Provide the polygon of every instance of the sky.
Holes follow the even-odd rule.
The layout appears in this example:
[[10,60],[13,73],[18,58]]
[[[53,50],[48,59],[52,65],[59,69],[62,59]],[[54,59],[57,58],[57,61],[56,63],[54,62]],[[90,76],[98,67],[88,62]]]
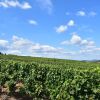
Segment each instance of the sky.
[[84,60],[90,60],[99,59],[100,61],[100,27],[99,29],[100,23],[100,0],[0,0],[0,51],[7,54],[12,54],[26,56],[44,57],[55,58],[65,59]]

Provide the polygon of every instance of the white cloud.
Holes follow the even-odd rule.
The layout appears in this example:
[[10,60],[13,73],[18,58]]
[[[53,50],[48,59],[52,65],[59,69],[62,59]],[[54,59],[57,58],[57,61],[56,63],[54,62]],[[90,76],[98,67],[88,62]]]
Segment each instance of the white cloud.
[[6,46],[8,43],[8,41],[4,40],[0,40],[0,46]]
[[93,54],[94,56],[98,54],[99,56],[100,52],[100,48],[95,46],[94,43],[94,41],[91,41],[86,39],[82,39],[79,35],[75,34],[73,34],[70,40],[67,41],[67,43],[73,45],[77,45],[81,47],[80,49],[76,51],[76,50],[73,51],[69,49],[69,50],[64,49],[62,48],[56,47],[49,45],[37,43],[32,43],[34,42],[27,40],[29,39],[25,39],[21,37],[15,36],[13,36],[11,40],[7,41],[8,40],[0,40],[0,51],[4,53],[11,54],[23,55],[28,56],[44,57],[55,58],[59,58],[74,59],[82,59],[83,56],[84,59],[88,59],[88,57],[92,56],[91,59],[93,58]]
[[20,8],[25,9],[29,9],[33,7],[27,2],[23,2],[25,3],[19,5]]
[[81,54],[89,54],[93,55],[94,54],[98,54],[99,51],[100,53],[100,48],[95,46],[93,46],[89,48],[83,48],[78,52]]
[[44,52],[56,52],[59,51],[55,48],[51,46],[47,45],[42,45],[41,48]]
[[30,51],[33,55],[41,57],[41,56],[44,57],[57,58],[61,58],[59,59],[64,58],[70,59],[72,54],[73,55],[75,54],[73,52],[69,52],[65,51],[61,48],[56,48],[52,46],[48,45],[42,45],[38,43],[36,44],[34,44],[30,49]]
[[69,44],[74,45],[80,45],[82,40],[81,39],[78,35],[74,34],[69,41],[67,40],[62,42],[61,44],[66,45],[71,45]]
[[73,27],[75,24],[74,20],[69,20],[67,24],[65,25],[60,25],[60,26],[55,28],[57,33],[63,33],[68,30],[69,27]]
[[33,25],[38,25],[37,21],[33,20],[29,20],[29,23]]
[[94,41],[92,40],[83,39],[83,38],[78,35],[74,33],[71,38],[71,39],[61,42],[62,45],[67,45],[68,46],[69,45],[73,47],[74,46],[78,46],[76,47],[75,47],[74,51],[71,52],[74,53],[70,56],[74,59],[74,58],[77,59],[86,59],[84,60],[89,59],[97,59],[99,58],[95,55],[100,55],[100,47],[97,47]]
[[81,37],[77,36],[79,35],[74,34],[71,39],[70,42],[72,44],[80,44],[82,40]]
[[67,25],[62,25],[58,27],[56,27],[56,31],[57,33],[61,33],[65,32],[68,28]]
[[93,42],[95,41],[83,40],[81,41],[81,45],[84,45],[88,47],[93,47],[95,43]]
[[90,13],[89,11],[89,16],[93,16],[93,17],[97,15],[97,13],[93,11],[91,11]]
[[94,41],[83,39],[78,35],[77,34],[73,34],[70,40],[68,40],[61,42],[61,44],[66,45],[75,45],[89,47],[93,47],[95,45]]
[[20,3],[18,0],[5,0],[0,2],[0,7],[8,8],[9,7],[18,7],[22,9],[28,9],[32,8],[30,4],[27,2]]
[[43,9],[47,10],[50,15],[52,13],[53,5],[51,0],[36,0],[39,5],[41,9]]
[[6,53],[8,54],[12,54],[21,55],[23,53],[19,50],[7,50]]
[[9,47],[8,46],[9,42],[6,40],[2,40],[1,38],[0,43],[0,51],[3,52],[7,50],[8,50]]
[[7,8],[8,6],[8,4],[4,2],[0,2],[0,7],[2,7]]
[[64,57],[66,53],[68,56],[68,54],[71,55],[71,53],[67,52],[69,53],[65,52],[62,48],[59,48],[48,45],[43,44],[43,45],[39,43],[33,43],[33,42],[28,40],[21,37],[15,36],[13,36],[11,41],[1,40],[0,41],[0,51],[2,51],[4,53],[10,54],[25,55],[32,56],[47,57],[58,57],[60,58],[61,56]]
[[44,54],[48,53],[46,54],[51,53],[49,54],[54,53],[58,53],[59,51],[60,50],[56,48],[48,45],[42,45],[38,43],[37,44],[33,44],[30,49],[32,51],[30,52],[37,53],[41,53],[43,54],[46,53]]
[[70,26],[70,27],[75,25],[75,24],[74,20],[70,20],[67,25]]
[[97,15],[97,13],[93,11],[88,12],[86,13],[87,12],[80,10],[82,11],[79,11],[75,14],[78,16],[82,16],[82,17],[86,16],[89,17],[93,17]]
[[32,45],[31,41],[30,41],[26,39],[21,38],[16,36],[13,36],[12,39],[12,43],[11,47],[14,48],[18,49],[30,47],[28,46]]
[[75,14],[78,16],[86,16],[86,13],[83,11],[79,11]]

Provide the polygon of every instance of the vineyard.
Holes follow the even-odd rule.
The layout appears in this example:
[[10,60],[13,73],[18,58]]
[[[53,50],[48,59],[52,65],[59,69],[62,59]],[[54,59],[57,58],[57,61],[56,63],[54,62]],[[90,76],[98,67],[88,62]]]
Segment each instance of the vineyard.
[[29,57],[25,57],[10,55],[0,55],[0,95],[5,94],[8,96],[13,96],[17,94],[18,94],[18,96],[24,98],[20,100],[24,100],[67,100],[100,100],[100,63],[86,62],[70,60],[55,59],[45,58]]

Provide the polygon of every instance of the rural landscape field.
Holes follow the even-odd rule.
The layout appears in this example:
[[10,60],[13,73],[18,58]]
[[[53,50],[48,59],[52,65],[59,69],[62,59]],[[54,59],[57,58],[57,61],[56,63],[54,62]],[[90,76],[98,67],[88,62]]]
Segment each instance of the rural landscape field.
[[100,0],[0,0],[0,100],[100,100]]
[[[6,98],[14,97],[14,100],[48,100],[100,100],[100,66],[99,62],[86,62],[70,60],[55,59],[45,58],[41,58],[25,57],[10,55],[1,55],[0,58],[0,90],[1,98],[5,93]],[[6,99],[9,100],[11,99]]]

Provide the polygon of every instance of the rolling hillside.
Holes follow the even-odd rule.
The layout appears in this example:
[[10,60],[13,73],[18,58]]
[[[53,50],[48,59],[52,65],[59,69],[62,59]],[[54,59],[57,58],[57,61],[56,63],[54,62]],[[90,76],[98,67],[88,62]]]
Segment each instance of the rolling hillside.
[[49,58],[28,57],[23,56],[9,55],[0,55],[0,87],[1,93],[0,91],[1,96],[6,93],[6,97],[9,97],[20,98],[23,100],[27,99],[28,97],[28,100],[100,100],[100,65],[99,63],[87,62],[78,61],[70,60],[57,59]]

